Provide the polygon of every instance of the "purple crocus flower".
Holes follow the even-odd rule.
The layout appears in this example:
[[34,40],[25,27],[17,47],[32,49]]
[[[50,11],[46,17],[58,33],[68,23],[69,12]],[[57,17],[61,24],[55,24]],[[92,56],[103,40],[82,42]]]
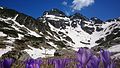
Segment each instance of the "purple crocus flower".
[[110,52],[105,50],[100,50],[101,59],[104,65],[104,68],[114,68],[114,63],[111,61],[110,56]]
[[78,65],[77,63],[77,68],[85,68],[87,64],[90,60],[93,55],[90,49],[82,48],[80,48],[77,53],[77,60],[79,63]]
[[40,68],[40,66],[42,62],[42,60],[40,59],[29,59],[25,61],[26,65],[26,68]]
[[72,60],[68,59],[60,59],[54,58],[56,59],[50,59],[48,60],[48,64],[54,64],[55,68],[65,68],[65,66]]
[[0,61],[0,68],[11,68],[11,65],[14,61],[14,59],[10,58],[6,58]]
[[100,61],[100,57],[98,57],[94,55],[94,57],[93,55],[87,65],[87,68],[99,68]]

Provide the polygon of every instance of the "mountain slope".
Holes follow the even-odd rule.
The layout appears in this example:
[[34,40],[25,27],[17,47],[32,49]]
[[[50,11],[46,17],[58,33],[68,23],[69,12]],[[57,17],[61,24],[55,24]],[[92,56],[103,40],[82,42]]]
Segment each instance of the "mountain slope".
[[[55,52],[56,53],[59,55],[64,55],[71,51],[73,51],[73,52],[77,50],[81,47],[86,47],[91,48],[97,51],[99,51],[100,48],[104,48],[109,50],[112,51],[115,47],[115,46],[119,47],[120,25],[120,18],[117,18],[113,20],[109,20],[104,22],[96,17],[89,19],[81,14],[79,13],[75,13],[74,15],[68,16],[66,15],[61,11],[57,9],[53,9],[49,11],[45,11],[42,16],[37,19],[35,19],[29,16],[11,9],[1,7],[0,10],[0,53],[1,51],[0,56],[3,57],[9,57],[7,56],[13,57],[17,59],[25,59],[25,56],[23,55],[27,55],[27,57],[37,58],[42,57],[49,57],[54,56]],[[19,54],[18,55],[16,58],[16,55],[13,54],[14,52]]]

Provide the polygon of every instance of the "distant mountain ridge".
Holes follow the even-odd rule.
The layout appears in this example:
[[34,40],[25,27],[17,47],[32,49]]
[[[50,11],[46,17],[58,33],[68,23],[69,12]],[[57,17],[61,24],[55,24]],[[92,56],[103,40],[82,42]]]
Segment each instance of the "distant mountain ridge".
[[[106,21],[103,21],[96,17],[94,17],[90,19],[86,17],[79,13],[75,13],[74,15],[69,16],[65,15],[65,13],[57,9],[52,9],[49,11],[45,11],[42,16],[41,16],[36,19],[32,17],[16,11],[15,10],[2,7],[0,7],[0,51],[4,49],[3,53],[0,54],[1,57],[9,57],[7,56],[13,57],[17,59],[23,59],[27,58],[23,55],[27,55],[27,57],[37,58],[42,57],[49,57],[54,56],[54,52],[55,54],[56,52],[61,55],[64,55],[71,52],[72,51],[73,52],[77,50],[81,47],[86,47],[91,48],[97,51],[101,48],[110,50],[112,53],[112,47],[115,47],[117,44],[117,47],[120,47],[119,43],[120,41],[120,18],[111,19]],[[117,51],[117,54],[118,54],[120,54],[119,51]],[[114,53],[113,57],[115,54],[116,56],[116,52],[113,52]],[[17,55],[12,54],[15,52]]]

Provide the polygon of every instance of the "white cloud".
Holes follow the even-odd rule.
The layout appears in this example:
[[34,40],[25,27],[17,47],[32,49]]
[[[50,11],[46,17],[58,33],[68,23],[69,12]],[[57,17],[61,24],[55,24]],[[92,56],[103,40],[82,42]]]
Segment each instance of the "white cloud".
[[85,7],[87,7],[95,2],[93,1],[95,0],[75,0],[72,2],[72,6],[70,6],[74,9],[72,10],[80,10]]
[[66,6],[68,4],[66,3],[68,2],[64,1],[61,3]]

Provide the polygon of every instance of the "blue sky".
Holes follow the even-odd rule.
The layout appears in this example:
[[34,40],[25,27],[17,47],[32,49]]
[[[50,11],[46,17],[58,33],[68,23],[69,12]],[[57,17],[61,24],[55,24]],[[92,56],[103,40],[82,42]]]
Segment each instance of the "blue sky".
[[94,17],[94,16],[99,18],[103,20],[106,20],[112,18],[120,17],[120,4],[119,6],[120,0],[82,0],[86,2],[81,2],[81,0],[0,0],[0,5],[5,6],[9,8],[14,9],[20,12],[24,13],[33,17],[36,18],[40,16],[41,16],[44,11],[49,10],[53,8],[57,8],[63,11],[68,14],[72,14],[76,12],[78,12],[88,17],[89,18]]

